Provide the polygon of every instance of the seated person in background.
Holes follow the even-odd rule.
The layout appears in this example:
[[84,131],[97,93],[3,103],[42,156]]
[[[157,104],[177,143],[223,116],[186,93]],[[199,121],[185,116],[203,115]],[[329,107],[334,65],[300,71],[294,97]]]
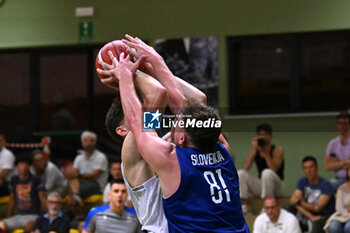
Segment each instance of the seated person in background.
[[290,203],[285,206],[286,209],[296,215],[299,221],[299,223],[303,231],[318,233],[324,232],[323,227],[327,219],[334,211],[335,202],[334,199],[334,191],[333,187],[328,180],[318,175],[318,167],[316,159],[312,156],[305,156],[302,161],[302,169],[305,176],[299,179],[296,186],[296,189],[290,199]]
[[44,185],[46,190],[48,193],[53,192],[58,192],[61,196],[65,196],[67,194],[68,190],[68,182],[65,178],[63,174],[57,167],[57,166],[50,161],[46,158],[41,150],[36,150],[31,154],[33,155],[32,160],[33,165],[29,168],[31,173],[40,177]]
[[65,176],[69,181],[70,195],[68,199],[69,203],[71,207],[77,204],[82,206],[82,199],[94,194],[99,194],[106,183],[108,176],[108,162],[105,154],[97,150],[96,147],[97,137],[95,133],[87,131],[84,131],[81,136],[81,139],[83,150],[81,154],[77,155],[73,163],[73,168],[65,171]]
[[111,181],[111,188],[109,194],[110,204],[108,204],[91,209],[89,213],[85,222],[83,233],[94,233],[117,232],[130,233],[141,232],[141,226],[137,218],[134,210],[130,208],[125,206],[127,198],[127,191],[126,186],[123,179],[115,179]]
[[328,233],[336,233],[341,232],[350,233],[350,179],[349,181],[350,173],[350,169],[347,169],[347,173],[348,181],[340,186],[337,191],[336,206],[336,210],[337,214],[340,214],[348,220],[344,221],[340,221],[340,219],[337,220],[331,217],[328,221],[326,222],[330,224],[326,224],[326,230],[328,227]]
[[339,114],[336,119],[337,124],[337,128],[339,136],[330,141],[327,147],[326,156],[324,163],[327,171],[335,171],[335,178],[330,181],[334,188],[336,189],[342,184],[346,182],[346,169],[350,168],[350,134],[349,136],[350,123],[349,121],[350,117],[346,112]]
[[[120,158],[116,158],[110,161],[110,165],[109,172],[112,179],[123,179],[121,167],[121,160]],[[105,204],[109,203],[110,181],[105,187],[103,193],[103,204]],[[127,202],[127,206],[133,208],[134,208],[133,204],[128,194]]]
[[10,181],[9,187],[10,191],[10,200],[8,204],[8,218],[3,219],[0,223],[0,229],[10,232],[18,228],[24,228],[25,232],[30,232],[33,226],[35,221],[39,215],[40,210],[41,206],[46,209],[46,201],[44,187],[42,183],[40,178],[31,174],[29,170],[30,162],[31,162],[30,155],[26,154],[19,154],[16,159],[16,167],[18,174],[13,176]]
[[64,215],[61,209],[62,202],[60,194],[56,192],[52,192],[48,195],[47,200],[47,207],[48,211],[46,214],[42,215],[36,220],[33,228],[32,233],[46,233],[50,231],[48,230],[55,228],[57,232],[65,233],[69,233],[70,227],[70,220],[68,216]]
[[[121,164],[121,160],[120,158],[116,158],[112,160],[111,160],[109,164],[109,172],[112,179],[122,179]],[[107,184],[104,189],[103,196],[103,203],[106,204],[109,202],[109,195],[110,187],[110,183],[107,183]]]
[[272,196],[268,196],[264,201],[264,211],[266,212],[260,214],[256,219],[254,223],[253,233],[271,233],[269,232],[278,233],[302,233],[297,219],[294,215],[283,209],[282,210],[280,204],[276,198]]
[[9,175],[14,168],[15,157],[14,156],[12,152],[5,147],[6,143],[5,135],[1,134],[0,135],[0,197],[3,196],[9,195],[8,184],[8,180],[9,182],[10,175]]
[[[250,193],[258,197],[264,198],[270,195],[278,197],[284,195],[284,185],[283,181],[284,175],[284,152],[281,147],[271,144],[272,134],[272,127],[268,124],[259,124],[256,129],[257,136],[253,138],[251,150],[244,162],[243,169],[238,171],[240,188],[240,194],[242,202],[242,208],[244,213],[246,213],[250,210],[248,199]],[[259,174],[259,178],[250,173],[249,170],[255,161]]]

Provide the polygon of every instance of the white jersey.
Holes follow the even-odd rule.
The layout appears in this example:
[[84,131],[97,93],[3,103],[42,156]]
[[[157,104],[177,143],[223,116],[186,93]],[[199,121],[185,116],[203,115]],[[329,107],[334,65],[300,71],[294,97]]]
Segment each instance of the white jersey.
[[168,233],[168,224],[163,210],[162,195],[158,177],[154,176],[138,187],[132,188],[129,183],[124,174],[123,165],[121,167],[123,178],[125,182],[128,192],[130,198],[133,204],[138,218],[142,226],[142,230],[149,232],[156,233]]

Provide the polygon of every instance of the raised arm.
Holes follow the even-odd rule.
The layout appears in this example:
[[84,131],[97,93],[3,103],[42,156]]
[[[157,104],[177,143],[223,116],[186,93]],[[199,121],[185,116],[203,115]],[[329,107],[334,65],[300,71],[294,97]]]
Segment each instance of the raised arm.
[[[158,81],[147,74],[138,70],[133,76],[134,83],[136,88],[139,92],[143,101],[144,107],[148,109],[156,108],[162,111],[165,107],[168,102],[168,97],[166,89],[161,85]],[[119,90],[119,83],[118,79],[114,76],[114,72],[110,72],[115,68],[115,64],[108,64],[100,60],[100,64],[105,70],[98,69],[97,72],[107,78],[101,79],[101,82],[108,87],[113,88],[111,89]],[[113,62],[114,57],[112,52],[108,50],[108,54]]]
[[178,182],[174,182],[167,175],[163,176],[163,174],[169,173],[177,167],[178,163],[174,147],[172,144],[158,137],[155,131],[145,131],[142,126],[142,106],[136,94],[135,88],[132,77],[138,66],[142,61],[142,57],[135,63],[131,62],[128,55],[126,59],[123,54],[121,54],[119,63],[114,59],[117,65],[114,71],[116,73],[115,76],[119,78],[120,91],[123,109],[125,116],[125,118],[131,130],[135,137],[137,147],[144,160],[150,165],[155,172],[159,175],[163,193],[165,195],[169,192],[163,187],[162,183],[170,184],[171,187],[174,186],[178,187]]
[[[131,55],[138,59],[141,57],[145,57],[145,71],[149,74],[154,77],[167,89],[169,97],[169,106],[171,110],[174,114],[180,113],[182,109],[185,98],[184,92],[189,94],[191,90],[195,90],[189,85],[183,85],[187,83],[182,82],[182,87],[179,81],[172,73],[166,65],[163,59],[152,47],[147,45],[141,40],[128,35],[126,35],[127,40],[122,41],[132,48],[129,52]],[[192,93],[198,93],[197,91]]]

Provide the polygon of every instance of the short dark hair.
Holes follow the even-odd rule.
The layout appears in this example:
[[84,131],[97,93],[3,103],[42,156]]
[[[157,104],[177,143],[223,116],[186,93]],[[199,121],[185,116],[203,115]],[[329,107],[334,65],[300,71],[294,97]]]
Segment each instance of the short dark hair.
[[32,158],[33,161],[35,155],[40,154],[44,156],[45,158],[43,151],[40,149],[36,149],[31,152]]
[[259,124],[256,128],[256,133],[261,132],[259,131],[264,131],[269,134],[271,135],[273,131],[271,125],[267,123],[261,123],[263,124]]
[[107,113],[105,123],[106,128],[108,133],[112,138],[114,140],[118,143],[122,143],[124,140],[124,138],[116,133],[116,128],[122,125],[124,120],[124,112],[123,112],[121,100],[120,93],[118,92],[111,105]]
[[16,159],[15,163],[16,167],[20,162],[25,162],[29,164],[30,166],[31,164],[31,155],[27,153],[21,153],[17,155],[16,154]]
[[339,119],[348,119],[350,122],[350,116],[346,111],[342,111],[344,112],[341,112],[337,115],[336,120],[337,122],[338,120]]
[[114,163],[121,163],[121,158],[119,157],[113,157],[113,158],[109,160],[109,164],[112,165]]
[[302,161],[302,166],[305,162],[309,161],[313,161],[316,166],[318,166],[317,163],[317,161],[315,157],[310,155],[308,155],[304,157]]
[[118,179],[114,179],[110,181],[110,186],[111,188],[113,184],[125,184],[124,180],[120,178],[116,178]]
[[[198,148],[203,149],[209,149],[214,147],[217,142],[222,129],[220,124],[220,127],[197,127],[195,124],[195,127],[189,127],[185,128],[185,132],[187,133],[189,137],[191,142]],[[182,113],[183,114],[182,118],[185,122],[194,119],[204,121],[208,120],[215,121],[222,121],[217,113],[213,108],[202,103],[195,99],[189,99],[185,101],[184,106]]]

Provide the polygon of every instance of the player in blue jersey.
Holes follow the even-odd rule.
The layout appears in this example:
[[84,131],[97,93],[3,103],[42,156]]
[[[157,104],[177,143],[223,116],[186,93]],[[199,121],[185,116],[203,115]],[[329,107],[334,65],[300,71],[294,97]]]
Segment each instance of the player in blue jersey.
[[[137,147],[143,158],[159,176],[160,184],[164,198],[163,203],[165,213],[168,220],[169,232],[250,232],[243,217],[239,194],[238,176],[229,152],[227,142],[221,134],[221,122],[219,117],[213,109],[195,101],[188,101],[185,106],[183,101],[177,101],[178,116],[171,133],[174,144],[159,138],[156,132],[145,131],[142,126],[142,106],[136,94],[133,79],[133,75],[142,61],[148,62],[153,66],[163,66],[163,60],[153,52],[151,48],[138,39],[129,37],[129,42],[125,42],[131,47],[136,49],[129,53],[138,59],[134,64],[131,60],[129,54],[126,58],[122,53],[119,62],[114,59],[116,66],[112,71],[119,82],[122,103],[126,121],[135,137]],[[169,93],[169,98],[178,98],[175,93]],[[171,72],[167,69],[162,72]]]
[[[112,138],[118,142],[123,142],[122,151],[122,172],[127,188],[143,230],[149,232],[164,233],[168,233],[168,226],[164,215],[162,201],[162,195],[158,178],[148,164],[142,158],[139,154],[134,137],[124,119],[124,115],[119,97],[114,100],[106,116],[106,126],[108,131]],[[157,80],[146,74],[138,71],[134,76],[134,83],[142,98],[143,102],[143,106],[149,110],[154,109],[161,109],[168,101],[168,93],[183,93],[183,95],[176,99],[172,99],[168,102],[170,106],[177,106],[171,102],[179,101],[179,98],[195,98],[206,103],[206,97],[201,91],[182,80],[173,76],[172,74],[162,71],[168,67],[157,66],[156,69],[148,70]],[[104,74],[105,78],[101,80],[103,84],[111,88],[119,90],[119,84],[108,75]],[[101,66],[106,70],[110,70],[113,66],[101,62]],[[177,83],[180,90],[176,89],[172,83]],[[113,58],[110,53],[111,59]]]

